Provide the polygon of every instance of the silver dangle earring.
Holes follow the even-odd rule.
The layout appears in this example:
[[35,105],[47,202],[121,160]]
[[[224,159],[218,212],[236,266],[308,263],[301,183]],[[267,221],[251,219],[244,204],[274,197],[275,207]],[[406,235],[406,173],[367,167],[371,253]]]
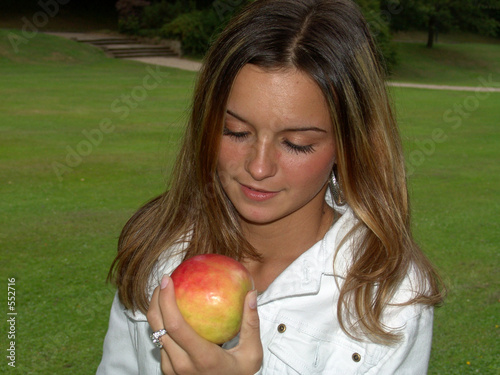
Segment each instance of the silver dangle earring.
[[330,189],[332,196],[333,200],[337,206],[342,206],[346,204],[346,202],[340,185],[335,175],[335,171],[333,171],[332,174],[330,181]]

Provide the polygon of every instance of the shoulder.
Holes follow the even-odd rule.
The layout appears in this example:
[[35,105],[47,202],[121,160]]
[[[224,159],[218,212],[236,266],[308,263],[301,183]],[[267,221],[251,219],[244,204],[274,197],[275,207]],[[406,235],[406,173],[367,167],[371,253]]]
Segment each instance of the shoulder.
[[360,237],[363,231],[359,225],[359,221],[350,207],[345,204],[340,212],[336,206],[337,214],[342,214],[339,218],[324,236],[322,245],[327,253],[327,264],[333,265],[333,273],[336,277],[344,278],[353,262],[356,242]]

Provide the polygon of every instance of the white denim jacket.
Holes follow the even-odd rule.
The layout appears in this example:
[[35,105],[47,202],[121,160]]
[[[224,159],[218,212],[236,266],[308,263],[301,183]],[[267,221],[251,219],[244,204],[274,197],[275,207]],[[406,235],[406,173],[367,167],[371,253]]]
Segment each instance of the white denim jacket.
[[[355,340],[346,335],[339,326],[336,308],[339,295],[339,289],[351,258],[352,240],[346,242],[338,249],[339,243],[356,221],[351,210],[347,210],[322,239],[291,264],[258,298],[261,339],[264,350],[264,358],[262,367],[258,374],[269,375],[300,374],[304,375],[323,374],[410,374],[421,375],[426,374],[430,353],[432,337],[433,309],[419,304],[401,307],[389,306],[384,313],[383,323],[402,334],[402,340],[394,346],[388,346]],[[154,346],[149,337],[151,330],[144,313],[127,311],[115,296],[111,311],[109,326],[104,342],[104,354],[96,375],[161,375],[159,350]],[[411,298],[414,275],[408,275],[393,299],[393,303],[404,302]],[[162,275],[173,271],[181,259],[171,259],[158,269],[154,278],[160,280]],[[227,348],[236,345],[238,337],[223,346]],[[334,262],[335,250],[337,254]]]

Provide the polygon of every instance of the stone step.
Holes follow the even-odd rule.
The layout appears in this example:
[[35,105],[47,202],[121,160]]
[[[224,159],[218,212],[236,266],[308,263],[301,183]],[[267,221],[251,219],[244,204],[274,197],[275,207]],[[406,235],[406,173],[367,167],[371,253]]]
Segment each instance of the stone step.
[[110,51],[115,50],[121,50],[128,49],[130,50],[135,49],[139,50],[140,49],[152,49],[150,50],[158,49],[156,50],[171,49],[167,46],[163,45],[143,44],[139,44],[135,43],[133,44],[111,44],[105,45],[105,48]]
[[154,57],[158,56],[165,57],[173,57],[178,55],[173,52],[169,51],[162,52],[154,51],[123,51],[121,52],[114,52],[113,55],[116,58],[120,58],[141,57]]
[[136,43],[138,42],[132,39],[120,38],[103,38],[101,39],[78,39],[79,42],[87,43],[95,45],[101,45],[120,44],[131,44]]
[[163,57],[178,56],[178,54],[170,47],[163,45],[142,44],[138,41],[132,38],[120,37],[82,37],[75,39],[79,42],[91,44],[102,49],[110,56],[117,58],[142,57],[152,57],[159,56]]
[[134,57],[167,56],[176,56],[177,54],[170,48],[166,46],[146,45],[139,45],[135,44],[133,45],[113,45],[103,46],[106,52],[117,58]]

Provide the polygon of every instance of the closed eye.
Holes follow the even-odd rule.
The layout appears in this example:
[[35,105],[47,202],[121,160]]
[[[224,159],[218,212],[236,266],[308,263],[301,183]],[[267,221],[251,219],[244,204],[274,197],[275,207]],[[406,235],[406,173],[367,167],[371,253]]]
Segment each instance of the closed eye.
[[[308,145],[302,146],[291,142],[286,139],[282,141],[283,146],[289,151],[296,154],[300,154],[301,153],[306,154],[313,153],[315,150],[313,145]],[[237,141],[242,141],[246,140],[249,136],[251,132],[245,131],[232,131],[225,127],[224,126],[223,132],[223,136],[227,136]]]
[[230,130],[226,127],[224,127],[223,134],[224,136],[228,136],[236,140],[242,141],[248,137],[250,133],[248,132],[235,132]]
[[283,140],[283,144],[286,148],[294,153],[298,154],[300,153],[304,153],[306,154],[314,152],[314,147],[311,145],[304,145],[306,146],[297,145],[287,140]]

